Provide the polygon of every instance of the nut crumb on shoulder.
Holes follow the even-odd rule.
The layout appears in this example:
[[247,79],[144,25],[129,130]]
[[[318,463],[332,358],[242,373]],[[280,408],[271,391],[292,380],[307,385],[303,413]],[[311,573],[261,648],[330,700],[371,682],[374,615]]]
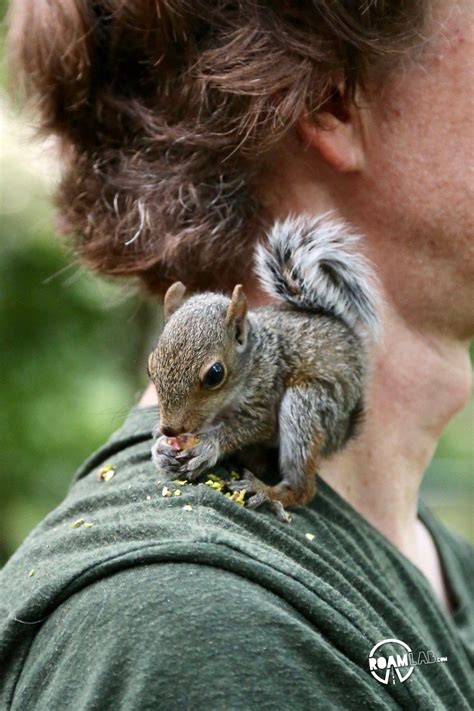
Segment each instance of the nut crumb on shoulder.
[[107,482],[113,478],[115,474],[115,469],[109,462],[100,468],[97,474],[98,480]]
[[84,518],[80,518],[76,520],[71,524],[72,529],[73,528],[78,528],[82,526],[85,522],[85,520]]
[[239,505],[244,506],[245,502],[246,489],[242,489],[241,491],[237,491],[232,493],[228,492],[224,494],[225,497],[238,504]]
[[314,534],[310,533],[305,533],[305,537],[309,540],[311,541],[314,540],[315,536]]

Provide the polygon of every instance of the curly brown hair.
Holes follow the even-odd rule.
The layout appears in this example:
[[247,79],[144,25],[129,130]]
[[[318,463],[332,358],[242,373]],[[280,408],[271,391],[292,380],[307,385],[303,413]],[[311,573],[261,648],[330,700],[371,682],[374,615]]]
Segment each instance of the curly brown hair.
[[350,101],[371,72],[385,69],[418,42],[426,10],[423,0],[14,0],[11,4],[9,41],[13,64],[40,113],[42,130],[60,137],[65,172],[57,194],[61,231],[75,236],[78,253],[89,267],[111,275],[138,275],[152,292],[162,293],[173,280],[182,280],[192,289],[226,289],[242,279],[249,270],[253,244],[266,221],[256,191],[267,152],[279,142],[304,112],[316,113],[342,82],[344,98]]

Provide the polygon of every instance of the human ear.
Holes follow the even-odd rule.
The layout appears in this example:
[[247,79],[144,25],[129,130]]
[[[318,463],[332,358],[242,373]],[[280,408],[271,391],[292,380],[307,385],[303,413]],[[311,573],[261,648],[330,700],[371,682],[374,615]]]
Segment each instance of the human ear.
[[312,114],[306,114],[300,118],[297,124],[298,131],[306,146],[317,151],[324,162],[335,171],[345,173],[356,172],[362,169],[365,163],[364,120],[363,109],[343,96],[342,92],[336,91],[319,109]]
[[227,311],[225,321],[226,325],[232,327],[235,339],[238,345],[237,350],[244,350],[247,344],[248,332],[248,323],[247,316],[248,306],[246,297],[241,284],[235,286]]

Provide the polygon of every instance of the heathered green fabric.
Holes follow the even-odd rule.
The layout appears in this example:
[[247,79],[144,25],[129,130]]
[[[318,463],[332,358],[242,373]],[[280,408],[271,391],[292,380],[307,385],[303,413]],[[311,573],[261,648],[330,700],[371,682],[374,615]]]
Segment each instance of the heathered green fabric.
[[[294,509],[290,525],[278,523],[270,511],[248,511],[203,484],[181,486],[182,496],[162,497],[159,475],[150,460],[151,430],[155,420],[154,408],[134,409],[123,427],[80,469],[65,501],[34,530],[1,573],[0,672],[2,676],[0,708],[22,711],[102,709],[260,709],[468,709],[473,707],[474,611],[470,591],[474,590],[474,550],[439,524],[422,505],[419,513],[435,537],[457,606],[451,617],[440,607],[423,575],[323,481],[311,507]],[[417,658],[420,651],[431,650],[448,661],[418,666],[404,683],[380,684],[369,672],[368,655],[375,644],[391,637],[407,643]],[[110,461],[117,471],[109,483],[97,479],[98,468]],[[79,517],[94,524],[92,528],[70,526]]]

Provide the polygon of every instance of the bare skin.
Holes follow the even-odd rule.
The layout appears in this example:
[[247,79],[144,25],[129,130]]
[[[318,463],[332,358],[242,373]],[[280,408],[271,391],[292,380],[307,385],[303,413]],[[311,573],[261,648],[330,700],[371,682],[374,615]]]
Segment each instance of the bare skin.
[[[303,115],[296,132],[270,157],[267,169],[268,177],[262,197],[269,216],[278,218],[292,212],[317,213],[335,208],[364,234],[364,249],[376,267],[384,300],[384,337],[374,353],[365,422],[360,436],[343,451],[321,465],[321,476],[425,575],[438,599],[448,609],[453,609],[450,591],[433,538],[416,515],[419,487],[443,429],[469,399],[471,378],[468,344],[474,333],[474,226],[472,182],[466,163],[473,150],[472,114],[474,109],[472,93],[465,89],[473,84],[474,30],[472,3],[468,0],[456,2],[441,2],[428,34],[432,37],[418,64],[412,63],[396,71],[371,98],[346,112],[332,105],[314,121]],[[244,286],[251,307],[270,301],[251,276]],[[151,385],[139,403],[144,406],[158,403]]]

